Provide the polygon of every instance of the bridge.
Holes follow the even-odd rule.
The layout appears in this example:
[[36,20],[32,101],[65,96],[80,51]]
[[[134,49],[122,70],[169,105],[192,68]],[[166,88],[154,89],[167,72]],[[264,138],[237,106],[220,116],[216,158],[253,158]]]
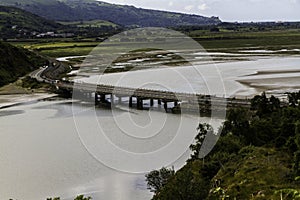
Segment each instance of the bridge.
[[[215,109],[215,111],[221,111],[229,108],[240,107],[245,107],[249,108],[251,104],[249,100],[245,99],[238,99],[226,98],[209,95],[186,93],[175,92],[169,91],[155,90],[143,88],[133,88],[99,84],[99,85],[84,83],[79,83],[65,82],[61,81],[55,84],[59,88],[69,92],[71,96],[74,91],[73,98],[89,101],[94,98],[95,105],[111,103],[112,107],[114,103],[122,103],[122,98],[128,98],[128,105],[131,109],[135,104],[137,109],[144,110],[144,101],[150,101],[150,107],[154,106],[154,101],[157,101],[157,105],[162,105],[166,111],[170,110],[175,113],[179,113],[183,110],[186,112],[210,113],[211,109]],[[172,104],[169,110],[170,104]],[[116,97],[118,99],[116,102]]]
[[[54,67],[52,66],[46,68],[42,68],[32,73],[31,77],[41,81],[49,83],[56,86],[60,90],[72,97],[81,100],[90,102],[94,101],[95,105],[108,104],[112,106],[116,103],[122,103],[122,98],[127,98],[130,109],[135,106],[140,110],[144,109],[144,101],[150,101],[150,107],[154,106],[154,101],[157,101],[157,105],[162,105],[166,111],[172,111],[175,113],[180,113],[183,109],[188,112],[196,112],[205,113],[209,112],[213,109],[222,111],[222,110],[235,107],[245,107],[249,108],[251,104],[249,100],[245,99],[226,98],[209,95],[198,94],[156,90],[144,88],[133,88],[101,84],[96,85],[94,84],[73,82],[57,80],[47,77],[46,72],[52,72],[51,69],[58,68],[57,63]],[[170,109],[170,103],[172,104]]]

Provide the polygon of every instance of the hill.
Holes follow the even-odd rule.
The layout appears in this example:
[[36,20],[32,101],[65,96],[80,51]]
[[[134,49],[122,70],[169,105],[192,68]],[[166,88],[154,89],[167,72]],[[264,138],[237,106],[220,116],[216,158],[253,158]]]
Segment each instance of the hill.
[[30,12],[46,18],[57,21],[79,21],[102,20],[109,21],[124,26],[133,26],[146,27],[150,26],[161,27],[173,27],[181,25],[206,25],[217,24],[221,22],[217,17],[205,17],[196,15],[192,15],[170,12],[138,8],[131,6],[111,4],[94,0],[22,0],[18,1],[4,0],[0,0],[0,5],[6,5],[18,7],[26,10]]
[[14,36],[24,37],[43,32],[56,31],[64,28],[63,25],[56,23],[53,21],[47,20],[43,18],[29,12],[22,10],[18,8],[10,7],[0,6],[0,37],[5,38],[10,38]]
[[7,6],[0,6],[0,38],[4,39],[21,38],[48,37],[67,37],[78,36],[96,37],[109,34],[112,34],[121,29],[122,27],[107,21],[100,20],[88,21],[66,22],[60,22],[58,23],[52,20],[48,20],[44,18],[26,11],[19,8]]
[[46,60],[31,52],[27,50],[12,46],[12,45],[5,43],[0,42],[0,86],[2,86],[15,81],[20,77],[21,77],[32,71],[40,66],[44,65],[48,62]]

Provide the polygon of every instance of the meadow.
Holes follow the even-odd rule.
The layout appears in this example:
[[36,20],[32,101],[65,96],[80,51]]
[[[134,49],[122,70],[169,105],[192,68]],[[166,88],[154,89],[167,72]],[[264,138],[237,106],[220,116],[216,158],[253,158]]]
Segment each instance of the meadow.
[[[256,31],[244,30],[234,31],[222,30],[222,29],[217,32],[212,32],[208,30],[198,30],[183,32],[195,40],[209,52],[240,53],[244,53],[240,50],[272,50],[271,54],[299,54],[300,44],[300,29],[274,30]],[[19,40],[9,41],[14,45],[19,46],[29,50],[34,51],[42,55],[57,58],[57,57],[80,56],[88,55],[93,49],[101,43],[97,38],[72,38],[67,39],[63,38],[58,39],[45,39],[31,40],[17,41]],[[105,45],[106,51],[114,51],[115,45]],[[129,43],[136,45],[142,44],[143,41],[139,42],[121,42],[119,44],[129,45],[127,44]],[[284,49],[287,51],[279,51]]]

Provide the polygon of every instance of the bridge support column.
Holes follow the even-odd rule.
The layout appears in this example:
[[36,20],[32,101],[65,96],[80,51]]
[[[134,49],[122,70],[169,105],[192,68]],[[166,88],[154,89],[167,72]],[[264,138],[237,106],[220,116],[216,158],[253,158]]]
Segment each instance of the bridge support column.
[[133,107],[133,103],[132,102],[133,98],[131,97],[129,97],[129,107],[132,108]]
[[110,96],[111,104],[112,108],[114,105],[114,95],[112,94]]
[[143,110],[143,99],[140,99],[140,109]]
[[178,101],[175,101],[174,103],[174,107],[176,107],[178,105]]
[[122,97],[118,97],[118,103],[121,104],[122,102]]
[[150,99],[150,106],[152,107],[154,104],[154,100],[152,99]]
[[139,110],[143,110],[143,99],[139,98],[137,98],[137,109]]
[[158,101],[158,105],[161,105],[162,103],[160,99],[156,100]]
[[166,112],[168,112],[167,109],[168,109],[168,105],[167,102],[164,102],[164,108]]
[[106,99],[106,95],[104,94],[100,94],[100,101],[101,103],[105,103]]
[[95,96],[95,105],[99,105],[99,96],[97,95],[99,95],[96,91]]

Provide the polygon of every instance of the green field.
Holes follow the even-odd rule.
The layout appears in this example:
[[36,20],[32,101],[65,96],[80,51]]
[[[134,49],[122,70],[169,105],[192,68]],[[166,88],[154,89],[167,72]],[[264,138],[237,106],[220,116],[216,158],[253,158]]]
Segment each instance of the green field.
[[284,30],[286,31],[280,30],[282,31],[255,32],[225,32],[215,33],[211,35],[205,34],[199,34],[191,33],[191,36],[201,44],[205,48],[211,50],[217,49],[226,52],[241,48],[254,48],[270,50],[279,50],[283,48],[291,49],[300,48],[300,30]]
[[108,26],[117,27],[117,25],[111,22],[102,20],[93,20],[91,21],[83,21],[67,22],[58,22],[61,24],[66,25],[70,25],[75,26],[80,28],[85,27],[99,28],[104,26]]
[[[300,29],[293,29],[289,30],[281,30],[259,31],[252,31],[236,32],[222,31],[215,33],[201,30],[189,32],[188,35],[192,37],[208,51],[217,52],[228,52],[235,53],[242,49],[254,49],[275,50],[288,49],[286,50],[300,49]],[[91,38],[89,39],[61,39],[45,40],[13,41],[12,44],[23,47],[30,50],[35,51],[43,55],[54,57],[77,56],[88,55],[100,42],[95,39],[97,38]],[[298,54],[299,52],[290,51],[286,52],[282,51],[277,53],[284,54]],[[113,50],[116,46],[105,46],[106,50],[110,49]],[[140,42],[132,42],[137,46]],[[123,44],[129,45],[125,43],[119,43],[119,47]]]

